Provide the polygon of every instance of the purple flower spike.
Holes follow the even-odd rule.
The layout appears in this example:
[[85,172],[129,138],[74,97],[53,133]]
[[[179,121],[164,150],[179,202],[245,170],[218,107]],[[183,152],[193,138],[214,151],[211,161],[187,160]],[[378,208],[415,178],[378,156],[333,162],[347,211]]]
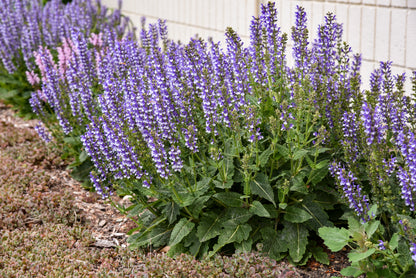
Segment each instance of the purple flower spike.
[[350,208],[354,210],[364,223],[370,219],[367,213],[369,209],[369,201],[367,196],[362,194],[360,185],[353,183],[356,179],[351,171],[347,171],[339,162],[338,164],[334,162],[329,169],[333,177],[336,178],[340,187],[343,192],[344,196],[347,200]]

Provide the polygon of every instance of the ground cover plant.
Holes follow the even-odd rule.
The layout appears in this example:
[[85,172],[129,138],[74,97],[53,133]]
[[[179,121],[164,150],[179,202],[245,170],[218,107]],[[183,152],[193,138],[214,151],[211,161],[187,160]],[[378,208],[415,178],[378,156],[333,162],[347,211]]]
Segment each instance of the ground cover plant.
[[[162,21],[148,26],[143,23],[139,41],[126,37],[92,35],[88,37],[73,29],[58,48],[42,47],[34,54],[38,75],[32,75],[41,86],[31,97],[31,106],[45,125],[37,127],[40,137],[58,144],[65,143],[67,155],[75,158],[74,165],[86,169],[93,167],[89,175],[96,191],[111,201],[111,193],[130,197],[134,205],[117,208],[135,219],[137,224],[129,239],[131,248],[154,248],[170,246],[169,255],[188,253],[199,258],[231,253],[258,250],[277,260],[285,258],[296,264],[304,264],[312,257],[325,264],[329,258],[318,243],[320,236],[331,250],[336,251],[347,245],[353,250],[349,255],[352,265],[344,270],[342,274],[356,276],[365,273],[371,277],[392,277],[408,275],[415,272],[415,221],[413,197],[415,193],[414,138],[414,96],[403,91],[404,75],[392,76],[389,62],[383,63],[372,75],[371,90],[361,91],[360,59],[342,39],[342,27],[330,13],[318,30],[318,38],[310,43],[306,26],[306,12],[299,6],[290,38],[279,29],[274,4],[262,5],[260,18],[253,18],[250,27],[250,44],[246,47],[233,29],[227,29],[225,50],[219,43],[195,37],[185,44],[169,41],[166,23]],[[293,54],[295,64],[289,67],[285,56]],[[292,52],[287,51],[286,44],[289,39],[294,42]],[[66,54],[55,58],[53,52]],[[412,78],[416,92],[415,74]]]

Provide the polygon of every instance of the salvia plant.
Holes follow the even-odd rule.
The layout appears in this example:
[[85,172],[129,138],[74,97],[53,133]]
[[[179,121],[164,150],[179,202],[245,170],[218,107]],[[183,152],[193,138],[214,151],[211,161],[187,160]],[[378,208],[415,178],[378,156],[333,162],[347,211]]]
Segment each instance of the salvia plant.
[[[81,1],[75,0],[65,4],[58,0],[48,1],[43,5],[41,0],[21,0],[15,1],[1,0],[0,23],[0,79],[3,89],[0,93],[0,97],[19,108],[22,114],[29,114],[30,108],[28,101],[30,94],[30,86],[36,83],[37,68],[35,60],[35,53],[42,47],[53,49],[61,45],[63,40],[70,37],[72,32],[76,30],[86,37],[100,33],[105,37],[110,36],[114,33],[119,37],[126,35],[133,36],[131,25],[129,19],[121,15],[120,8],[111,12],[98,1]],[[29,85],[22,77],[26,74]]]
[[[371,77],[370,90],[361,91],[360,59],[342,39],[342,26],[330,12],[317,32],[317,39],[310,41],[304,8],[297,7],[295,24],[290,37],[277,26],[277,12],[272,2],[262,6],[260,16],[252,19],[250,26],[250,42],[247,47],[231,28],[227,28],[225,45],[196,37],[184,44],[169,40],[165,21],[146,26],[144,20],[138,42],[131,36],[120,37],[119,29],[86,33],[76,26],[69,28],[57,45],[37,45],[33,57],[33,70],[26,75],[36,89],[29,102],[43,123],[36,130],[47,141],[63,142],[76,147],[66,153],[75,157],[74,165],[81,165],[87,160],[91,169],[89,177],[97,192],[111,201],[111,194],[131,196],[132,206],[116,207],[136,220],[137,228],[131,231],[130,247],[155,248],[170,246],[169,255],[188,253],[197,257],[212,256],[217,253],[258,250],[277,260],[286,258],[297,264],[304,264],[311,256],[323,263],[329,263],[327,255],[315,240],[320,236],[331,250],[338,251],[348,245],[352,250],[349,255],[352,265],[342,273],[355,276],[366,273],[372,277],[394,277],[415,272],[416,250],[414,203],[415,187],[415,98],[404,93],[405,75],[391,76],[391,62],[383,62]],[[289,66],[286,55],[293,55],[293,66]],[[291,53],[286,49],[289,39],[293,45]],[[416,83],[413,75],[414,92]]]

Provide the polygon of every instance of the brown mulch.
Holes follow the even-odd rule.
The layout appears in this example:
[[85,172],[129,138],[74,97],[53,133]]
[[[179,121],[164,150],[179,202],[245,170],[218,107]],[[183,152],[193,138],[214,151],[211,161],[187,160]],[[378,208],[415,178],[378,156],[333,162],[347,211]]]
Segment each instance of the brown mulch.
[[[37,152],[32,144],[43,144],[37,137],[34,127],[38,122],[34,120],[24,120],[17,117],[11,109],[0,102],[0,159],[6,153],[15,155],[16,162],[6,164],[12,167],[32,168],[34,175],[47,175],[47,182],[41,182],[35,192],[22,192],[26,194],[38,194],[40,200],[53,200],[60,201],[59,197],[70,194],[73,198],[71,203],[73,216],[56,214],[60,217],[66,217],[84,225],[91,231],[94,239],[90,245],[94,248],[113,248],[117,247],[126,248],[127,231],[135,227],[135,223],[122,214],[107,201],[101,199],[96,193],[87,191],[76,181],[72,179],[66,167],[66,162],[59,158],[57,154],[52,151],[44,153],[45,148]],[[310,260],[306,265],[295,268],[295,272],[285,277],[340,277],[340,270],[349,265],[346,250],[335,253],[328,252],[330,261],[329,266]],[[35,217],[29,212],[30,208],[27,204],[22,204],[21,210],[21,219],[9,219],[0,210],[0,231],[13,229],[16,220],[28,226],[40,224],[41,216]],[[33,148],[34,155],[30,157],[19,157],[20,148]],[[17,129],[20,136],[10,138],[3,135],[11,129]],[[129,201],[125,198],[123,199],[113,196],[113,201],[127,206]],[[47,204],[52,210],[55,206],[51,204]],[[7,177],[0,176],[0,182]],[[287,265],[287,262],[280,262]]]

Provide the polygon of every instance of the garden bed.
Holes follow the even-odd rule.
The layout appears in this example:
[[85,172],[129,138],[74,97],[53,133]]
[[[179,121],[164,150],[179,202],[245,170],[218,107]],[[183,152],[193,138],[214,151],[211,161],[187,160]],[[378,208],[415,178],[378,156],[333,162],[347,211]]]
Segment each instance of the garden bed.
[[[182,256],[176,260],[167,257],[162,248],[146,255],[138,251],[132,251],[126,248],[125,237],[130,228],[134,227],[134,223],[119,212],[107,202],[101,199],[97,193],[87,191],[76,181],[71,178],[66,168],[67,161],[61,160],[59,150],[47,147],[34,130],[37,121],[18,118],[10,108],[0,102],[0,231],[2,235],[0,247],[0,277],[49,277],[63,275],[91,275],[95,277],[124,277],[134,273],[145,273],[151,277],[161,277],[158,273],[165,270],[172,278],[176,267],[178,271],[185,266],[188,268],[182,271],[192,277],[191,272],[200,268],[212,268],[212,273],[228,273],[210,262],[199,262],[195,264],[189,256]],[[324,277],[339,276],[339,271],[348,264],[345,252],[329,253],[330,266],[311,261],[305,266],[295,267],[284,261],[278,263],[274,262],[268,265],[268,270],[274,269],[277,276],[268,277]],[[254,269],[260,265],[261,260],[252,260]],[[121,199],[114,199],[119,203],[126,202]],[[246,276],[242,275],[238,277],[251,277],[248,271]]]

